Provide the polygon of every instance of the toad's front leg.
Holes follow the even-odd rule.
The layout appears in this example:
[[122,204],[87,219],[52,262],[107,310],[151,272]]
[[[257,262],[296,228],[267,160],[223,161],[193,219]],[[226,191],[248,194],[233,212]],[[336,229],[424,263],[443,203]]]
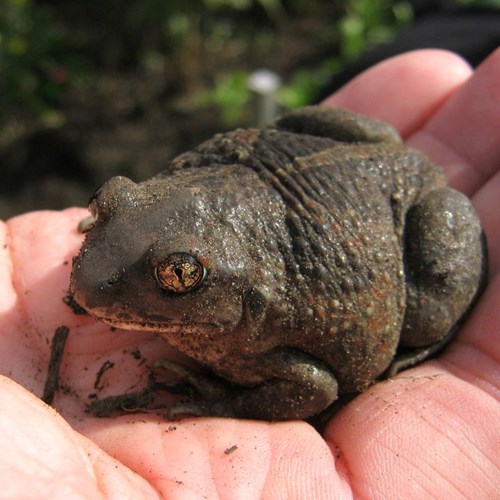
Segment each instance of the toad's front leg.
[[183,366],[167,361],[156,364],[175,374],[179,383],[187,384],[195,388],[200,395],[200,399],[193,399],[178,404],[170,409],[170,416],[174,417],[183,414],[192,414],[200,416],[215,416],[249,418],[267,420],[281,420],[304,419],[317,414],[332,404],[337,398],[337,382],[333,374],[324,363],[302,352],[290,349],[284,349],[264,355],[259,361],[258,372],[264,374],[265,380],[258,385],[247,387],[228,383],[219,377],[197,373]]

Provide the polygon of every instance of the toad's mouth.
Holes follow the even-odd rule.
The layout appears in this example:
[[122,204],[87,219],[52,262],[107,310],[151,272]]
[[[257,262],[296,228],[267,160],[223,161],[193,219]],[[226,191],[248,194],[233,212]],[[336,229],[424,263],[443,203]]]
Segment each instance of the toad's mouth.
[[161,334],[176,334],[180,333],[185,334],[195,333],[210,334],[217,333],[222,334],[226,329],[223,325],[206,322],[192,322],[163,318],[157,321],[151,320],[141,320],[113,318],[90,313],[95,319],[103,323],[108,324],[115,328],[127,330],[135,330],[149,332],[153,332]]

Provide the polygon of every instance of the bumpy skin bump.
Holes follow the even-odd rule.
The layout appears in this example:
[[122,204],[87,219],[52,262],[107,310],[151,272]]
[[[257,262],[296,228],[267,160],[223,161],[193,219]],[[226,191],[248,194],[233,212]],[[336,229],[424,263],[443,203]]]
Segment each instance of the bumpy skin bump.
[[[93,316],[117,327],[155,331],[175,347],[209,367],[216,376],[203,378],[169,362],[164,366],[198,389],[204,399],[171,409],[173,414],[189,411],[198,414],[272,419],[306,418],[321,412],[341,395],[357,392],[384,374],[420,361],[445,344],[481,289],[485,274],[486,258],[481,226],[467,198],[447,187],[443,172],[418,152],[403,146],[396,132],[386,124],[339,109],[309,107],[283,116],[272,128],[239,130],[219,135],[173,160],[163,173],[139,185],[123,177],[112,178],[92,197],[91,210],[96,219],[74,264],[71,286],[75,300]],[[205,268],[204,281],[188,293],[173,293],[158,284],[155,270],[173,254],[188,254]],[[169,270],[183,280],[182,270]]]

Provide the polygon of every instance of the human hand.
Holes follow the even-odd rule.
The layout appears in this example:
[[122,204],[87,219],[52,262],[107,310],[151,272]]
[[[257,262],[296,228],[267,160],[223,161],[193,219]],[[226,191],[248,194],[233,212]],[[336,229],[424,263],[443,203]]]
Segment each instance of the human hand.
[[[471,196],[488,236],[490,255],[489,285],[457,337],[439,358],[424,363],[364,392],[334,417],[321,436],[305,422],[274,423],[212,418],[190,418],[170,423],[152,412],[99,419],[84,412],[98,372],[107,360],[115,364],[98,379],[101,397],[144,387],[151,364],[156,360],[183,358],[155,335],[111,329],[89,317],[75,315],[63,301],[68,289],[71,260],[82,240],[75,227],[86,214],[82,209],[33,213],[15,218],[0,226],[3,241],[0,262],[0,354],[2,405],[0,417],[2,459],[0,465],[4,496],[82,497],[255,498],[385,498],[414,497],[494,498],[500,478],[500,389],[500,198],[500,102],[496,97],[500,81],[500,50],[491,56],[474,74],[458,57],[439,51],[419,51],[394,58],[374,67],[340,90],[327,102],[384,119],[398,128],[408,144],[426,152],[435,162],[445,167],[452,185]],[[44,385],[52,335],[61,324],[70,328],[54,405],[58,413],[38,400]]]

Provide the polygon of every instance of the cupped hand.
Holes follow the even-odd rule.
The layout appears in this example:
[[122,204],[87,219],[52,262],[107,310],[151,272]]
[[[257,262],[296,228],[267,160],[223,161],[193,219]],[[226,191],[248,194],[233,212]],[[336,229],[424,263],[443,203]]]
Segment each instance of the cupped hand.
[[[494,498],[500,483],[500,167],[500,50],[493,54],[474,72],[459,58],[450,53],[428,50],[405,54],[379,64],[358,77],[325,102],[382,118],[397,127],[408,144],[426,152],[435,162],[445,167],[452,185],[470,195],[479,214],[489,242],[490,266],[488,287],[455,340],[441,356],[376,385],[350,403],[330,421],[322,436],[304,422],[271,423],[228,419],[191,418],[171,423],[153,412],[98,419],[84,410],[97,391],[101,397],[144,388],[151,364],[158,359],[182,357],[155,335],[117,330],[75,313],[65,302],[72,260],[82,240],[76,225],[87,213],[82,209],[32,213],[11,219],[0,226],[0,333],[1,401],[0,424],[2,496],[12,497],[63,498],[248,498]],[[64,325],[70,329],[60,372],[60,385],[51,408],[41,401],[50,353],[50,343],[56,329]]]

